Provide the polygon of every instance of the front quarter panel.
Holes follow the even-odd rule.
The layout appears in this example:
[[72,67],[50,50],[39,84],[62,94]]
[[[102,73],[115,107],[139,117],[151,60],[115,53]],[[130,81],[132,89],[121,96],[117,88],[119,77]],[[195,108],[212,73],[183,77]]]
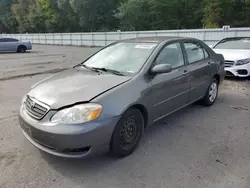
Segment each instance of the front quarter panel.
[[147,96],[149,96],[150,89],[149,88],[149,84],[143,76],[139,76],[136,78],[134,78],[127,82],[107,92],[92,100],[91,102],[99,103],[103,106],[103,110],[99,118],[102,119],[110,118],[122,115],[128,108],[134,105],[138,105],[138,104],[142,105],[147,109],[149,109],[149,100],[147,100]]

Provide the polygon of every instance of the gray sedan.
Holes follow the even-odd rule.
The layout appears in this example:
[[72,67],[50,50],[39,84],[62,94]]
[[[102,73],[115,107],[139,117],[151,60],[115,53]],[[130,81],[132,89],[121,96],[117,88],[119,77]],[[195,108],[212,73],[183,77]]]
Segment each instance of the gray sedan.
[[73,68],[49,77],[34,85],[23,99],[20,114],[19,121],[25,137],[38,148],[46,152],[57,156],[74,158],[85,157],[103,149],[108,149],[113,156],[122,157],[129,155],[136,149],[143,133],[144,129],[172,113],[197,101],[207,106],[215,104],[218,92],[218,86],[224,78],[224,60],[223,56],[215,53],[205,44],[199,40],[188,38],[164,37],[154,37],[152,38],[137,38],[116,42],[104,48],[80,64]]
[[4,52],[18,52],[23,53],[27,51],[27,50],[31,50],[32,49],[32,45],[31,45],[30,41],[22,41],[12,38],[0,38],[0,53],[1,51]]

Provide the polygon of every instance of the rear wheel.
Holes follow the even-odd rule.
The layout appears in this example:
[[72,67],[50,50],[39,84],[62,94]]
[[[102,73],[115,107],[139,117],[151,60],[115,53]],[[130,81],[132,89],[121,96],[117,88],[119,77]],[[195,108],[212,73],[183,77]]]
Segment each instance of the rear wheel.
[[207,90],[206,94],[202,100],[201,101],[202,104],[208,106],[210,106],[214,104],[217,98],[218,94],[218,83],[217,79],[213,78],[213,79],[210,85]]
[[143,116],[139,110],[134,108],[132,108],[125,112],[117,124],[113,133],[110,148],[110,154],[116,157],[124,157],[129,155],[135,150],[138,145],[139,141],[144,130],[144,120]]
[[26,52],[27,49],[26,46],[22,46],[24,45],[20,46],[19,46],[17,50],[17,52],[22,53]]

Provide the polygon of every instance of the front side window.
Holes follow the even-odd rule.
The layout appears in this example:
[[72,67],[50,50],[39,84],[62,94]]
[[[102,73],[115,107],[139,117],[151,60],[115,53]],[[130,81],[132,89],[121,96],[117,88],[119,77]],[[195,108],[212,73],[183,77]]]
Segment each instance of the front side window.
[[176,43],[168,45],[162,50],[157,58],[156,63],[159,64],[169,64],[174,68],[180,67],[184,65],[184,61],[181,47],[180,43]]
[[191,63],[197,62],[203,60],[205,58],[204,51],[204,50],[200,44],[192,42],[185,42],[184,45],[185,49],[187,53],[188,62]]
[[214,48],[217,49],[231,49],[246,50],[250,50],[250,38],[246,38],[248,37],[244,38],[227,38],[220,41]]
[[120,72],[135,73],[139,71],[142,67],[157,45],[157,43],[135,43],[121,42],[116,44],[115,44],[108,47],[102,50],[93,56],[84,63],[86,66],[94,68],[103,68],[115,70]]

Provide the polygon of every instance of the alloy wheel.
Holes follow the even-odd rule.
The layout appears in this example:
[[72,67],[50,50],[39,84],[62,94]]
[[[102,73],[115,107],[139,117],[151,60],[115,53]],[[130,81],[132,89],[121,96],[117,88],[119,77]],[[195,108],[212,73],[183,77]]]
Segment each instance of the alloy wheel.
[[213,82],[210,87],[209,94],[209,98],[210,102],[214,102],[217,96],[218,90],[218,86],[216,82]]

